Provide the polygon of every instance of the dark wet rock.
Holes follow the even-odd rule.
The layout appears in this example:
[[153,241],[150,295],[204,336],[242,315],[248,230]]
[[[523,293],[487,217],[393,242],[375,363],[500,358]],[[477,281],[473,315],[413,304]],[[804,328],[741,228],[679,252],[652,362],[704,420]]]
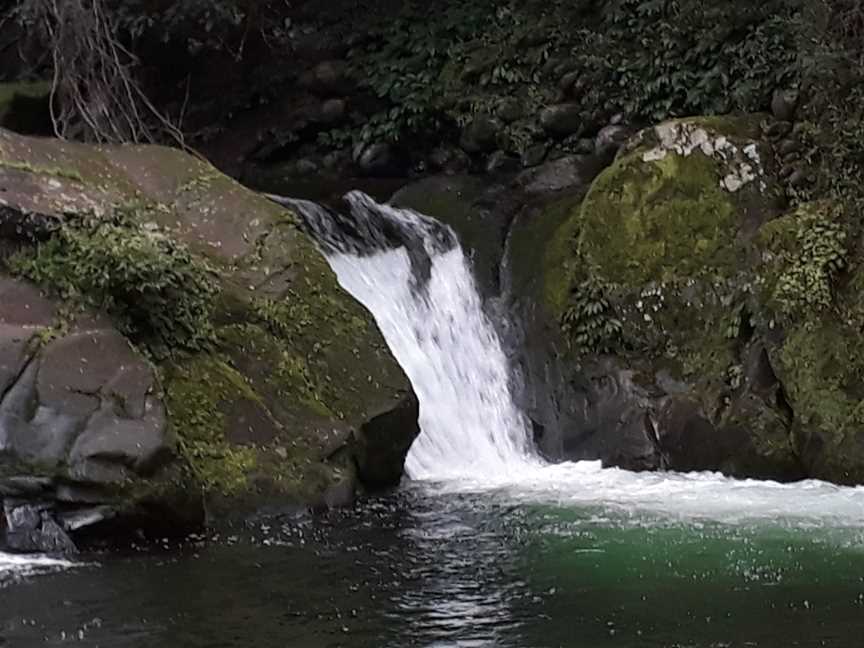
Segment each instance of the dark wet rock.
[[433,150],[429,157],[429,166],[432,171],[438,171],[448,174],[461,174],[465,173],[470,169],[471,163],[470,159],[462,149],[456,147],[446,146],[442,146]]
[[113,508],[109,506],[97,506],[95,507],[77,509],[73,511],[61,512],[57,514],[57,519],[62,528],[70,533],[79,532],[90,527],[102,524],[117,517],[117,511]]
[[499,129],[498,124],[488,116],[481,115],[474,118],[463,131],[460,141],[461,146],[467,153],[488,153],[494,151],[497,145],[497,141]]
[[355,152],[355,161],[359,169],[363,174],[371,176],[388,176],[397,173],[398,169],[396,153],[391,144],[381,142],[360,146]]
[[798,91],[790,89],[779,89],[774,92],[771,103],[771,108],[773,116],[778,120],[782,122],[793,122],[799,105],[800,96]]
[[601,129],[594,140],[594,151],[599,158],[606,160],[611,161],[627,141],[633,134],[631,130],[623,125],[610,125]]
[[0,496],[18,498],[28,497],[39,498],[47,495],[54,488],[54,480],[50,478],[24,475],[22,476],[11,476],[0,478]]
[[490,155],[486,162],[485,169],[487,173],[509,173],[517,170],[522,166],[519,158],[512,156],[503,151],[496,151]]
[[512,98],[504,100],[498,108],[497,115],[504,123],[509,124],[521,119],[524,115],[524,106],[518,99]]
[[549,135],[559,137],[565,137],[573,134],[579,132],[583,125],[583,118],[581,106],[575,103],[561,104],[543,109],[540,114],[540,122],[542,127]]
[[584,156],[575,155],[564,157],[525,171],[518,176],[516,183],[529,193],[540,194],[558,191],[563,189],[584,187],[593,179],[602,166],[601,161],[592,156]]
[[470,259],[481,293],[486,297],[497,294],[500,289],[499,276],[507,230],[512,214],[509,210],[517,208],[515,201],[509,200],[502,186],[490,185],[487,179],[471,176],[434,176],[409,184],[394,195],[390,201],[396,206],[413,209],[437,219],[455,231],[460,243]]
[[16,552],[75,553],[77,548],[66,532],[54,519],[51,505],[47,503],[35,503],[12,499],[4,499],[5,541],[7,547]]
[[[371,418],[360,427],[356,435],[354,454],[360,480],[368,488],[373,490],[397,486],[403,474],[405,458],[419,430],[417,426],[419,412],[417,399],[413,395],[400,402],[397,406]],[[405,431],[414,431],[406,436]]]
[[546,158],[548,150],[548,145],[544,143],[538,143],[529,147],[523,154],[521,158],[522,166],[526,168],[530,168],[540,165]]
[[[793,480],[807,475],[794,438],[793,407],[786,403],[785,386],[771,351],[777,332],[754,330],[748,316],[730,338],[717,334],[717,323],[729,315],[724,303],[736,294],[736,282],[699,282],[698,275],[710,266],[712,278],[754,272],[760,253],[746,251],[761,240],[756,233],[778,215],[770,145],[760,139],[758,119],[695,119],[668,123],[637,136],[615,162],[594,181],[586,198],[577,190],[558,200],[524,210],[513,224],[505,257],[513,310],[520,314],[516,348],[518,397],[535,426],[538,445],[549,458],[599,458],[606,464],[636,469],[717,470],[733,476]],[[615,310],[612,316],[619,318],[631,349],[610,342],[612,355],[588,348],[561,327],[571,297],[590,276],[615,284],[606,297]],[[641,218],[659,225],[668,194],[677,196],[679,210],[691,199],[686,228],[642,237]],[[717,250],[737,249],[737,254],[709,254],[710,240],[702,237],[702,247],[684,243],[673,257],[671,242],[687,234],[700,220],[698,205],[718,236]],[[655,257],[654,236],[663,241],[662,258]],[[670,344],[677,354],[667,356],[646,349],[665,349]],[[653,165],[661,166],[674,174],[652,174]],[[726,213],[722,230],[717,215]],[[639,339],[646,348],[632,349]]]

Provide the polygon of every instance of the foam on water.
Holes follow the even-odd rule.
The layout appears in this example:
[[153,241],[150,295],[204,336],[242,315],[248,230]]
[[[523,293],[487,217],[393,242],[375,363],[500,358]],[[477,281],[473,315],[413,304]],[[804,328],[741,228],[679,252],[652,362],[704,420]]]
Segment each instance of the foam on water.
[[19,555],[0,552],[0,587],[7,583],[16,581],[22,578],[46,572],[52,572],[72,567],[76,565],[70,561],[37,555]]
[[615,468],[602,468],[601,463],[584,461],[541,466],[530,474],[517,475],[496,481],[474,479],[437,482],[430,487],[442,494],[489,492],[511,503],[548,504],[569,507],[603,507],[605,514],[655,514],[665,519],[704,520],[729,524],[766,521],[800,526],[860,527],[864,518],[864,487],[844,487],[816,480],[783,484],[771,481],[733,479],[718,473],[631,472]]

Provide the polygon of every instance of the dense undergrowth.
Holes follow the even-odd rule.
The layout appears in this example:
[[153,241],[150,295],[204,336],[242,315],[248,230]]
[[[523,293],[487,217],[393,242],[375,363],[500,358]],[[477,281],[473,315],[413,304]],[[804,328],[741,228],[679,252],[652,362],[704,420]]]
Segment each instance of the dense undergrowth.
[[645,122],[675,116],[766,109],[775,86],[792,82],[796,74],[795,30],[797,10],[790,2],[772,1],[757,4],[695,0],[620,0],[602,5],[594,0],[538,2],[479,2],[475,0],[447,0],[430,13],[427,3],[408,1],[387,21],[373,10],[357,12],[358,16],[373,16],[371,25],[362,19],[346,30],[356,35],[348,56],[359,83],[366,85],[385,103],[382,110],[357,129],[340,129],[324,135],[327,143],[338,144],[358,139],[399,141],[408,137],[430,139],[466,124],[475,114],[510,114],[506,135],[515,150],[523,149],[538,134],[532,119],[541,108],[569,95],[584,111],[586,126],[599,126],[612,114],[622,113],[632,120]]

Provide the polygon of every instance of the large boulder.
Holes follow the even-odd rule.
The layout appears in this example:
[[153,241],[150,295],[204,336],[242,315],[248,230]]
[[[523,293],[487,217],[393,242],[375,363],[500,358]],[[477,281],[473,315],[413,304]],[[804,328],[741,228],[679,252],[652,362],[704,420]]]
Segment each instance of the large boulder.
[[[541,448],[554,458],[600,458],[607,464],[639,469],[720,470],[730,475],[792,479],[806,475],[792,433],[793,416],[774,356],[777,336],[768,325],[770,309],[759,296],[763,266],[762,231],[780,212],[771,148],[759,138],[759,117],[699,118],[662,123],[635,136],[612,165],[594,181],[586,197],[566,197],[536,217],[522,238],[534,241],[510,247],[514,293],[534,304],[557,335],[554,370],[546,369],[546,376],[565,375],[549,385],[559,406],[558,429],[546,430]],[[534,262],[516,261],[521,254]]]
[[[47,515],[74,538],[86,527],[141,527],[161,533],[168,527],[183,531],[202,523],[204,513],[226,517],[267,506],[319,506],[348,501],[358,488],[391,486],[399,480],[406,451],[417,433],[417,399],[368,312],[341,290],[320,252],[300,229],[293,213],[243,188],[202,161],[176,150],[150,146],[100,147],[18,136],[0,129],[0,498],[7,500],[6,526],[11,538],[30,538],[43,527],[46,546],[59,541]],[[18,487],[28,479],[40,479],[38,490]]]

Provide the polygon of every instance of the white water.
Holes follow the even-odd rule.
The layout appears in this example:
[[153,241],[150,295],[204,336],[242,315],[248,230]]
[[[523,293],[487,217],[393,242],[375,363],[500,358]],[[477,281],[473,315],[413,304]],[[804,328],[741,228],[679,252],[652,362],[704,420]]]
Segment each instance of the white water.
[[35,555],[17,555],[0,552],[0,587],[22,578],[42,573],[55,571],[73,567],[74,563],[65,560]]
[[[702,519],[735,524],[747,521],[787,521],[796,525],[859,526],[864,520],[864,488],[846,488],[812,480],[793,484],[727,478],[719,474],[635,473],[602,467],[598,461],[548,465],[531,453],[526,424],[509,393],[507,361],[495,331],[485,315],[467,260],[459,247],[439,254],[427,245],[432,261],[431,277],[425,291],[413,291],[409,258],[404,248],[362,257],[334,253],[328,257],[341,285],[372,312],[389,346],[410,379],[419,399],[421,433],[408,454],[405,470],[412,479],[436,482],[429,487],[442,492],[492,491],[510,501],[583,507],[596,506],[625,515],[642,511],[669,518]],[[383,205],[377,208],[404,222],[418,218],[415,214]]]
[[[481,302],[467,260],[458,246],[448,252],[435,253],[431,244],[426,247],[432,258],[431,276],[423,289],[411,289],[412,272],[409,258],[404,247],[364,257],[342,254],[330,255],[329,260],[341,285],[372,312],[394,355],[407,374],[419,399],[421,434],[412,446],[406,461],[406,472],[414,479],[468,479],[497,480],[509,475],[533,473],[542,464],[529,450],[525,420],[513,404],[508,387],[507,361],[493,327],[482,311]],[[393,218],[412,219],[414,214],[382,206]]]

